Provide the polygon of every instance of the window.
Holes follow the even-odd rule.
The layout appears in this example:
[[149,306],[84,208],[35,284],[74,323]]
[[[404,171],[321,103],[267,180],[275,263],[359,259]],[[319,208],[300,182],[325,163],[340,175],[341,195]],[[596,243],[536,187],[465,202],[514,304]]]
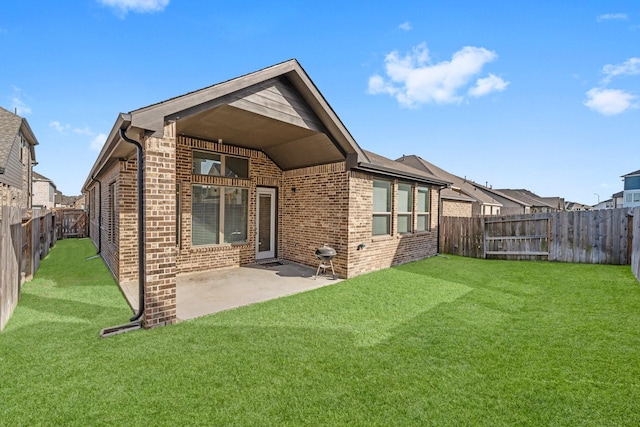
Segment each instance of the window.
[[373,210],[372,233],[374,236],[381,235],[391,235],[391,182],[387,181],[375,180],[373,182]]
[[429,210],[430,204],[429,189],[426,187],[418,187],[417,204],[417,231],[425,231],[429,230]]
[[627,203],[631,203],[632,201],[632,193],[627,193],[626,196],[626,201]]
[[192,246],[209,245],[223,243],[247,242],[248,214],[248,189],[244,188],[226,187],[199,185],[192,185]]
[[229,156],[222,154],[193,150],[192,174],[199,175],[222,176],[232,178],[243,178],[245,179],[249,177],[249,163],[248,159],[244,158]]
[[397,225],[398,233],[408,233],[412,232],[412,222],[413,214],[412,216],[413,206],[413,189],[412,185],[400,183],[398,186],[398,197],[397,220]]
[[636,202],[640,202],[640,192],[635,192],[637,193],[633,193],[633,200],[634,204]]

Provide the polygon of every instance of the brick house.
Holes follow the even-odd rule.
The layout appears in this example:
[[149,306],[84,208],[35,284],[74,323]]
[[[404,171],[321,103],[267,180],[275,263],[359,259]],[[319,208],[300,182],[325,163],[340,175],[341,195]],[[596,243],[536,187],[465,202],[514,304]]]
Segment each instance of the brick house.
[[50,179],[34,171],[33,174],[32,185],[33,187],[32,204],[34,208],[51,209],[56,207],[56,194],[57,192],[55,183]]
[[33,166],[36,162],[35,155],[35,147],[38,142],[26,119],[0,107],[0,196],[2,205],[14,206],[26,209],[31,209],[32,183]]
[[[266,260],[279,259],[316,267],[315,249],[325,243],[338,251],[334,261],[337,274],[346,278],[437,254],[438,201],[440,189],[449,184],[435,176],[361,149],[297,61],[293,60],[127,113],[120,114],[82,189],[89,210],[90,236],[118,282],[138,280],[144,292],[143,322],[147,328],[175,322],[177,274],[244,265]],[[140,253],[144,262],[138,263]]]

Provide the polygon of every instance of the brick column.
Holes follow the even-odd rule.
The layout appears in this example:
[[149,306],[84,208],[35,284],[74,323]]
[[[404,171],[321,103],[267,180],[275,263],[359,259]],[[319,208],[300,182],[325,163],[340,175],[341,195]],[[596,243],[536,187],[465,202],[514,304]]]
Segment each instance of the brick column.
[[150,328],[175,323],[176,319],[176,260],[177,256],[176,239],[176,150],[175,123],[169,123],[165,125],[163,138],[150,137],[144,141],[145,233],[145,250],[146,254],[145,273],[145,303],[144,326]]

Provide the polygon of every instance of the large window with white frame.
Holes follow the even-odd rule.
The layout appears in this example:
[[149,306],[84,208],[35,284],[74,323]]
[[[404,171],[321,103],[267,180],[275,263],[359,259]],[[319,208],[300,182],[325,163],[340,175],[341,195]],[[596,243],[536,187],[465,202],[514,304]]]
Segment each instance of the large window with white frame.
[[192,189],[192,246],[212,245],[224,243],[246,243],[248,234],[248,188],[243,188],[205,185],[193,184]]
[[417,187],[417,205],[416,209],[417,213],[417,231],[429,231],[430,204],[429,189],[428,187]]
[[397,227],[398,233],[411,233],[413,228],[412,224],[413,220],[413,188],[412,184],[400,183],[398,185],[397,216]]
[[391,194],[392,184],[390,181],[380,180],[373,180],[373,207],[372,230],[373,236],[387,235],[391,235]]

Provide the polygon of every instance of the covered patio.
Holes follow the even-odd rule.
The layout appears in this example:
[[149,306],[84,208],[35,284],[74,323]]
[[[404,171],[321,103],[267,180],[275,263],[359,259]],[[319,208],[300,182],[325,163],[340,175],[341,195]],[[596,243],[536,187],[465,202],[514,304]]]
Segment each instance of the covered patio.
[[[183,321],[255,303],[283,297],[337,283],[343,279],[333,279],[331,274],[315,276],[317,270],[295,263],[287,262],[282,264],[276,263],[258,264],[177,275],[176,293],[177,321]],[[138,307],[138,281],[121,283],[121,289],[129,304],[134,309]]]

